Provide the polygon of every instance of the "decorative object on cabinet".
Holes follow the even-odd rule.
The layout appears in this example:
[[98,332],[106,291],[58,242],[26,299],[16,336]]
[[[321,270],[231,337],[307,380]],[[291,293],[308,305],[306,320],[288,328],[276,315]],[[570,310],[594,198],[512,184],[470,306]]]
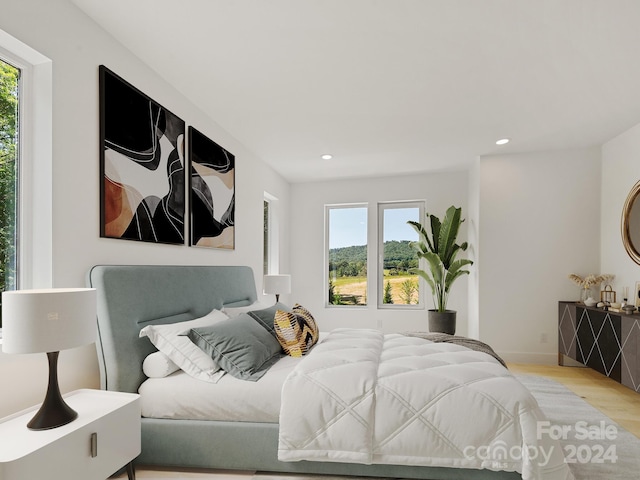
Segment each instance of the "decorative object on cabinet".
[[622,240],[626,251],[633,261],[640,264],[640,180],[632,188],[628,195],[623,208],[621,222]]
[[190,209],[191,213],[190,240],[190,245],[203,247],[233,249],[235,245],[234,229],[235,219],[235,156],[225,149],[211,140],[194,128],[190,126],[188,130],[189,136],[190,189]]
[[629,287],[622,287],[622,301],[620,307],[620,311],[625,312],[623,313],[631,314],[635,310],[635,306],[631,305],[628,304],[628,301]]
[[640,282],[636,282],[635,286],[635,290],[634,294],[635,297],[631,303],[640,308]]
[[276,302],[278,302],[280,294],[287,294],[291,292],[291,275],[269,275],[264,275],[263,280],[263,289],[265,294],[275,294],[276,298]]
[[3,337],[3,352],[8,354],[19,353],[47,353],[49,368],[48,387],[44,401],[40,409],[27,425],[30,430],[47,430],[65,425],[76,419],[78,415],[62,398],[59,387],[57,366],[59,351],[89,344],[96,341],[95,319],[96,315],[96,291],[92,288],[60,288],[52,289],[6,291],[2,293]]
[[417,255],[418,259],[424,258],[429,266],[428,270],[416,269],[417,273],[425,280],[430,287],[433,295],[434,309],[428,311],[430,332],[439,332],[454,335],[456,327],[456,311],[447,309],[450,288],[456,279],[470,271],[463,268],[473,265],[473,261],[466,259],[456,259],[459,253],[467,250],[468,246],[467,241],[457,245],[456,241],[460,226],[464,221],[461,216],[462,209],[451,205],[447,210],[442,221],[434,215],[426,213],[430,229],[430,233],[420,222],[410,221],[406,222],[418,233],[420,241],[410,243]]
[[147,242],[184,245],[185,190],[184,185],[184,150],[185,122],[101,64],[99,68],[100,90],[100,188],[101,208],[100,233],[101,237],[135,240]]
[[588,297],[584,302],[586,306],[592,307],[597,305],[598,302],[594,299],[592,297]]
[[611,285],[606,285],[602,291],[601,289],[600,296],[600,301],[606,304],[610,304],[616,302],[616,292],[612,289]]
[[569,365],[567,358],[593,369],[640,393],[640,356],[637,351],[640,346],[640,316],[613,312],[589,307],[573,302],[559,302],[558,344],[559,358],[558,365]]
[[609,283],[616,276],[609,274],[603,274],[597,275],[593,274],[589,274],[583,277],[574,273],[570,273],[567,277],[581,287],[579,301],[583,303],[592,296],[591,288],[595,286],[604,283]]

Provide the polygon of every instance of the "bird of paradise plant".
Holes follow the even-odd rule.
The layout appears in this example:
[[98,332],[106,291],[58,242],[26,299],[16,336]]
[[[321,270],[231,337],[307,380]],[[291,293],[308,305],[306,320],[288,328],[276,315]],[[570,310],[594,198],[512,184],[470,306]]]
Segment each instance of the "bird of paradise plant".
[[429,227],[429,231],[419,222],[411,221],[407,222],[419,235],[419,241],[410,243],[419,258],[424,258],[429,266],[428,270],[417,269],[417,273],[425,280],[432,290],[433,300],[436,311],[441,312],[446,311],[447,304],[451,287],[456,279],[463,275],[471,273],[463,267],[474,265],[470,259],[458,259],[457,255],[461,252],[466,251],[468,247],[467,241],[457,245],[456,241],[460,226],[464,221],[461,216],[463,209],[452,206],[447,209],[442,222],[437,216],[427,213],[426,217]]

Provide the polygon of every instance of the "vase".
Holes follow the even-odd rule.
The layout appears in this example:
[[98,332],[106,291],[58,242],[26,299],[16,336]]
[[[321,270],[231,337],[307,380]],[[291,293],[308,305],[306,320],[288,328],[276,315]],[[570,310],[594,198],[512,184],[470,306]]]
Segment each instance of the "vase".
[[592,296],[591,288],[581,288],[580,295],[580,302],[583,303],[589,298]]

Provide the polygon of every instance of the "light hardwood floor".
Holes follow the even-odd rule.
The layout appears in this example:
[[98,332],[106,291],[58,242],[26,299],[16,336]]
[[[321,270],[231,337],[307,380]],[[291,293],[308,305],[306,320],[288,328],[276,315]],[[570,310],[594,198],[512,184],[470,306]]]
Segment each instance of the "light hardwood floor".
[[[561,383],[630,432],[640,438],[640,394],[612,380],[589,368],[575,367],[564,367],[552,365],[517,364],[509,363],[509,370],[516,374],[527,374],[543,376]],[[331,480],[339,477],[315,476],[311,475],[306,476],[283,474],[263,474],[254,472],[220,471],[193,469],[170,470],[139,467],[136,471],[137,480],[190,480],[195,479],[206,480],[279,480],[283,479],[296,480]],[[113,478],[126,479],[126,474]]]
[[514,373],[538,375],[549,378],[563,384],[569,389],[634,435],[640,438],[640,394],[601,374],[589,368],[583,367],[563,367],[555,365],[509,364],[509,369]]

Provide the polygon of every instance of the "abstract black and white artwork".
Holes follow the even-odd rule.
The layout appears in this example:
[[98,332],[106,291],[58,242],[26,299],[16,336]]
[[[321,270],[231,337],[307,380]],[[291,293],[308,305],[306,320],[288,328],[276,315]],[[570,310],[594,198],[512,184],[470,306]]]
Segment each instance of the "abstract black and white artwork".
[[100,142],[101,178],[101,237],[116,238],[148,242],[184,245],[185,190],[184,157],[185,122],[150,98],[104,66],[99,67],[100,90]]
[[189,126],[190,195],[191,224],[190,233],[190,244],[194,246],[216,248],[233,249],[235,245],[234,220],[235,206],[235,156],[194,128]]

